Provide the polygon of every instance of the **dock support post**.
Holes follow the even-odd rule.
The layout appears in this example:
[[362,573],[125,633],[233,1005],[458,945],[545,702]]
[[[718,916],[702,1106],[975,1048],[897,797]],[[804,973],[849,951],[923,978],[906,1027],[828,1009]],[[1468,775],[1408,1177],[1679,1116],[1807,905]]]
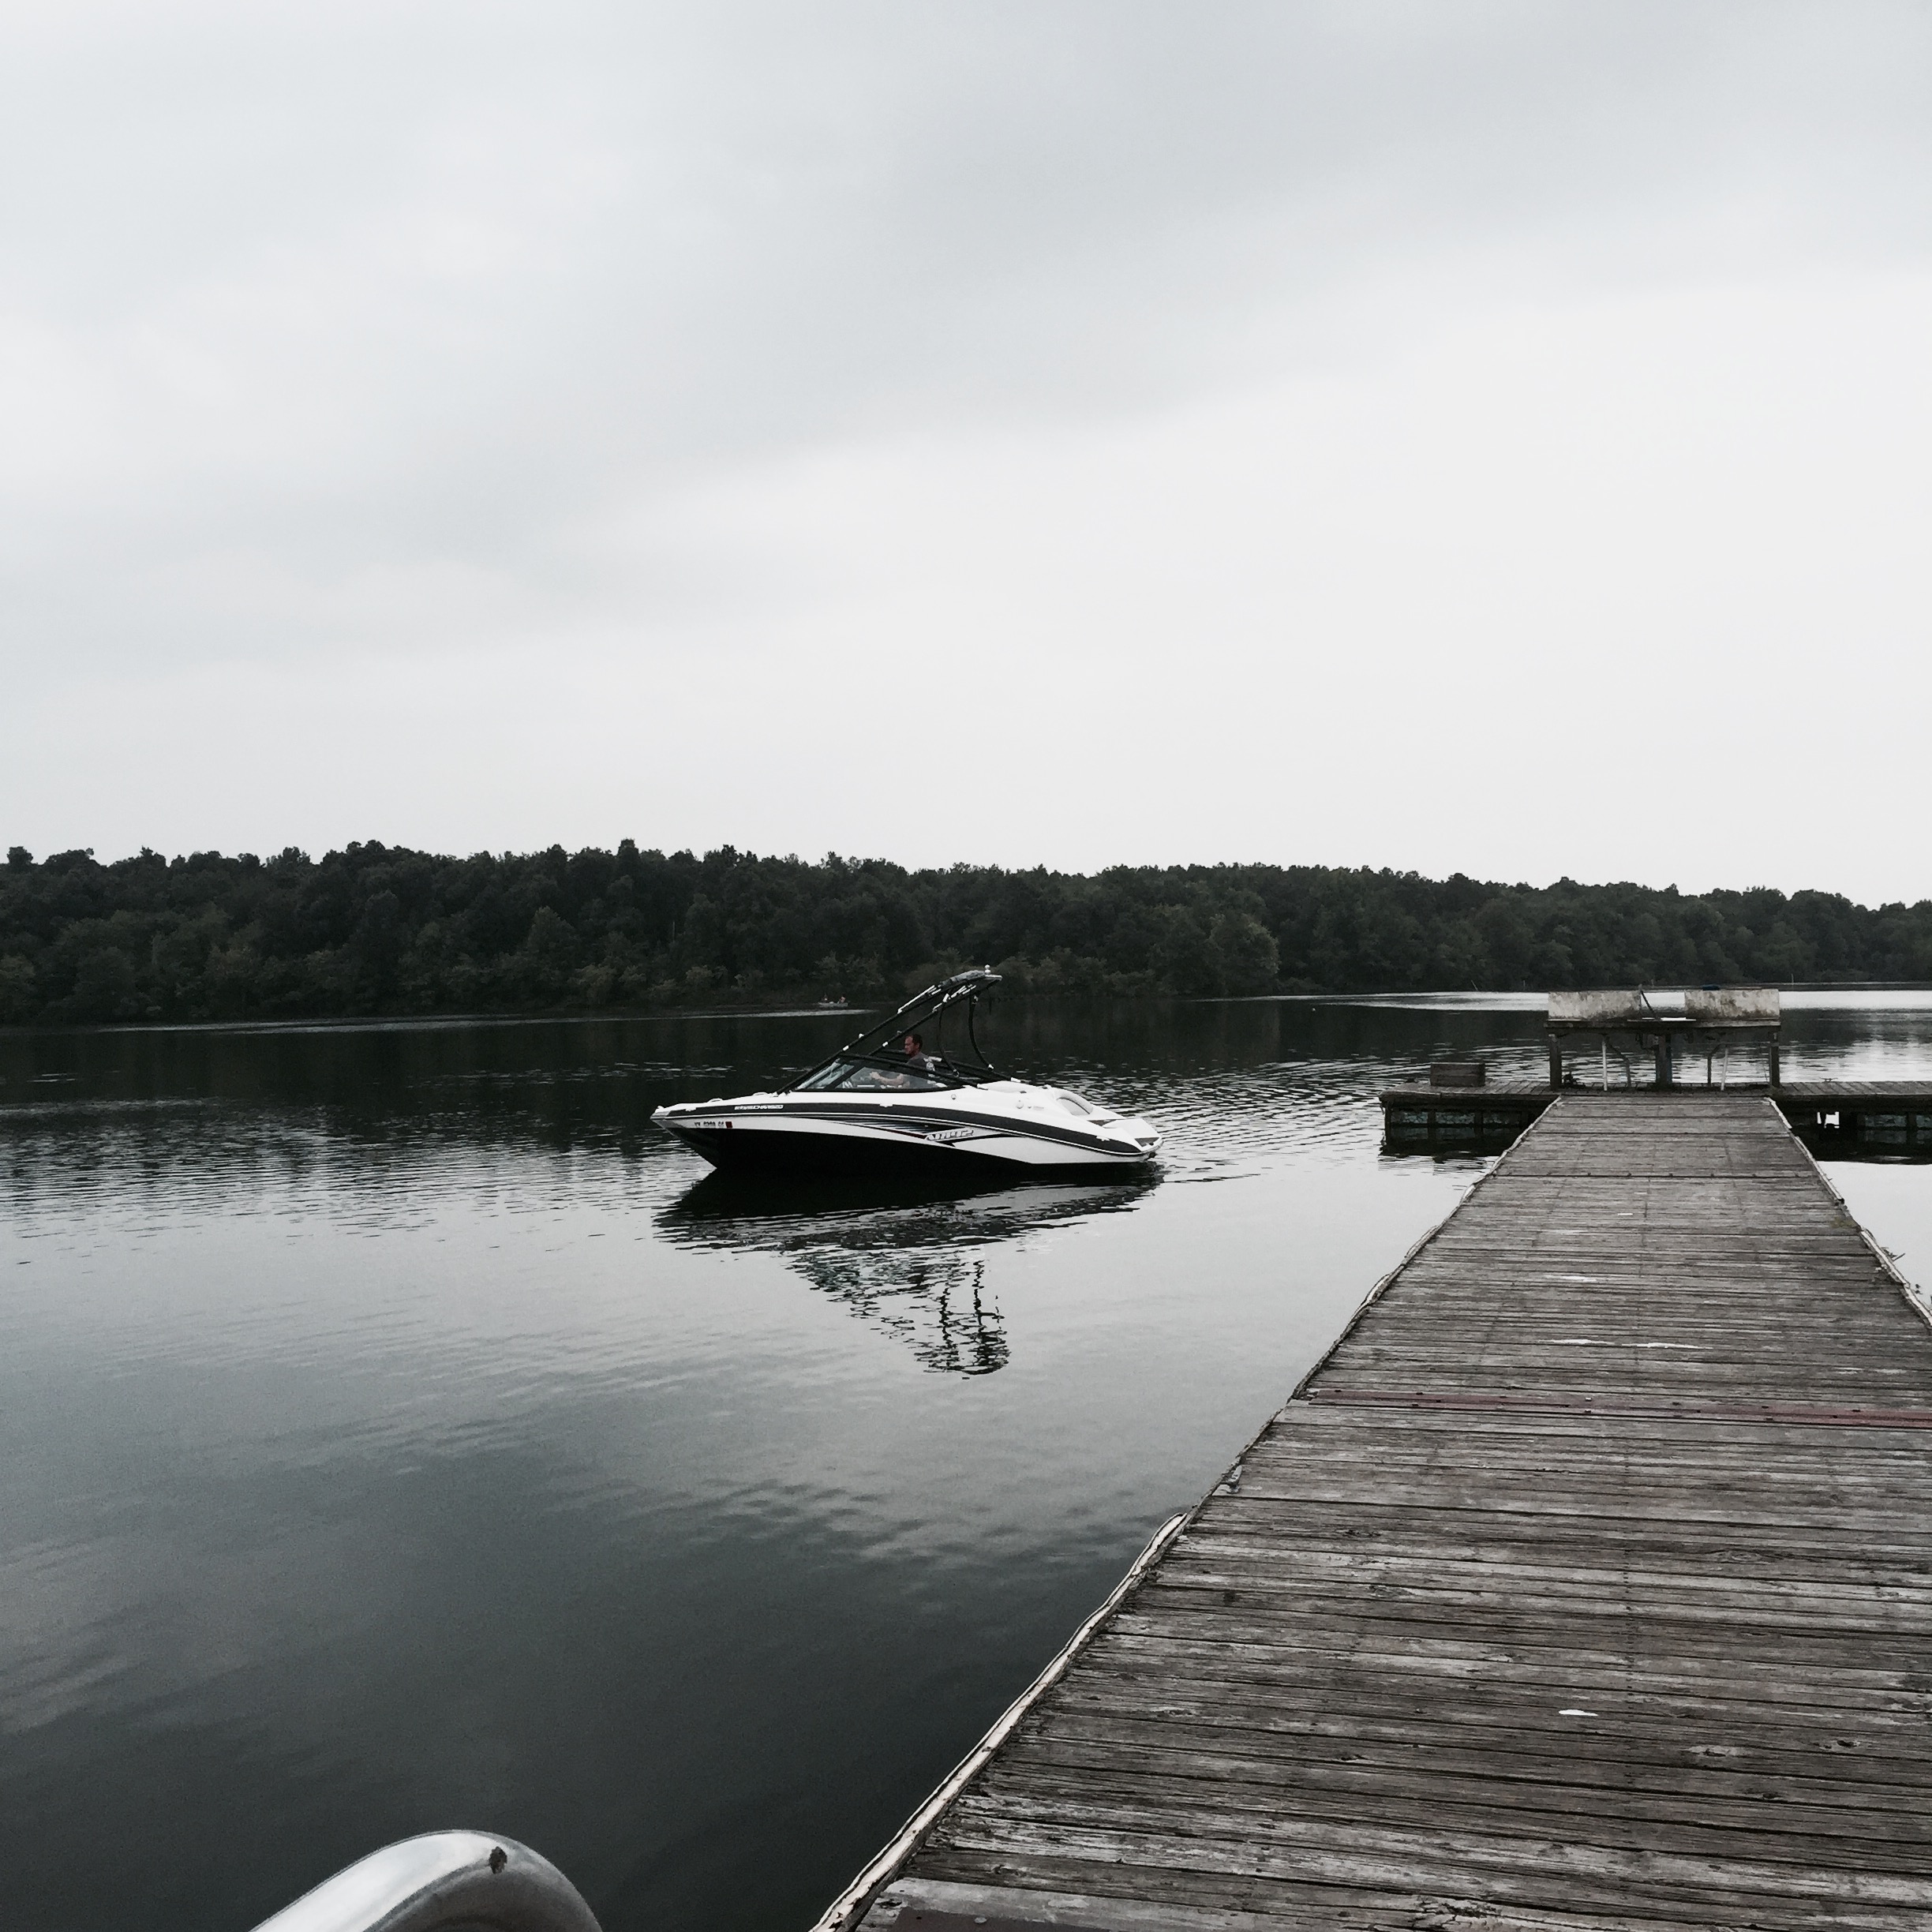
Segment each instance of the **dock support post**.
[[1561,1044],[1556,1036],[1551,1035],[1548,1040],[1549,1083],[1552,1091],[1560,1090],[1563,1084],[1563,1051]]
[[1657,1035],[1655,1053],[1656,1083],[1660,1088],[1669,1088],[1673,1084],[1672,1046],[1670,1036],[1667,1032]]
[[1774,1038],[1769,1042],[1769,1084],[1774,1090],[1780,1084],[1780,1047],[1778,1040]]

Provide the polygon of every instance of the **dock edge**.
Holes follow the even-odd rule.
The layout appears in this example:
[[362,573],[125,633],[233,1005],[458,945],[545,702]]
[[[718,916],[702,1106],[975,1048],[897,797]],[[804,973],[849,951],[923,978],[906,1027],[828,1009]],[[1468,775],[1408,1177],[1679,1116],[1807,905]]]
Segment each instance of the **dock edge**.
[[1064,1646],[926,1800],[912,1814],[885,1848],[857,1875],[811,1928],[811,1932],[846,1932],[888,1885],[956,1795],[990,1758],[1033,1705],[1061,1677],[1092,1637],[1196,1513],[1199,1505],[1174,1515],[1162,1525],[1106,1597],[1078,1627]]
[[[1166,1519],[1106,1597],[1093,1610],[1043,1671],[813,1924],[808,1932],[850,1932],[892,1881],[953,1800],[988,1761],[1039,1699],[1057,1683],[1142,1578],[1156,1564],[1222,1485],[1217,1483],[1199,1502]],[[1466,1200],[1492,1177],[1541,1119],[1541,1114],[1465,1190],[1462,1201],[1417,1238],[1398,1262],[1376,1281],[1350,1313],[1342,1330],[1294,1385],[1285,1402],[1269,1414],[1232,1466],[1237,1478],[1245,1455],[1301,1393],[1384,1292],[1438,1236]]]

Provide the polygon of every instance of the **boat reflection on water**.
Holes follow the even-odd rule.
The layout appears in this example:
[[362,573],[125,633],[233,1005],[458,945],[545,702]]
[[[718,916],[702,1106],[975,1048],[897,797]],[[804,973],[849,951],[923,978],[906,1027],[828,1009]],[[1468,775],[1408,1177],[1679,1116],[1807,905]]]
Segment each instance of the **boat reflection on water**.
[[657,1215],[664,1238],[685,1248],[753,1250],[779,1255],[815,1290],[837,1301],[860,1320],[904,1343],[924,1368],[942,1373],[979,1376],[998,1372],[1010,1358],[1005,1321],[986,1277],[987,1250],[1011,1244],[1029,1233],[1135,1207],[1159,1184],[1154,1175],[1080,1184],[1030,1184],[990,1190],[798,1181],[780,1187],[719,1172],[704,1178]]

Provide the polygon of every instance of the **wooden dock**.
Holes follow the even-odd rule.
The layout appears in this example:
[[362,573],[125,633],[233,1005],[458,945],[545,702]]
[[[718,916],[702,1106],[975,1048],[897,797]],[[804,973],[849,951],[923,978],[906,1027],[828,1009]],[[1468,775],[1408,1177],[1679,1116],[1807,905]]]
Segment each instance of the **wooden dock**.
[[1091,1931],[1631,1932],[1932,1928],[1932,1325],[1822,1179],[1766,1094],[1563,1094],[1368,1302],[1329,1355],[1076,1649],[821,1923],[874,1932],[1082,1926]]
[[1870,1150],[1921,1149],[1932,1152],[1932,1083],[1838,1080],[1814,1083],[1787,1083],[1776,1091],[1780,1109],[1795,1127],[1823,1147],[1842,1147],[1855,1143]]
[[[1883,1082],[1840,1080],[1727,1089],[1731,1092],[1769,1094],[1791,1124],[1822,1147],[1850,1148],[1854,1142],[1874,1148],[1932,1149],[1932,1082]],[[1410,1084],[1384,1090],[1378,1095],[1391,1148],[1507,1140],[1548,1106],[1558,1091],[1602,1093],[1602,1088],[1553,1088],[1543,1082],[1518,1082],[1464,1086]],[[1657,1093],[1655,1088],[1612,1088],[1613,1097]],[[1710,1088],[1690,1084],[1668,1091],[1707,1095]]]
[[1399,1149],[1406,1142],[1416,1148],[1467,1142],[1504,1146],[1550,1105],[1557,1091],[1542,1083],[1497,1084],[1470,1086],[1407,1086],[1383,1091],[1378,1097],[1383,1112],[1385,1136],[1392,1148]]

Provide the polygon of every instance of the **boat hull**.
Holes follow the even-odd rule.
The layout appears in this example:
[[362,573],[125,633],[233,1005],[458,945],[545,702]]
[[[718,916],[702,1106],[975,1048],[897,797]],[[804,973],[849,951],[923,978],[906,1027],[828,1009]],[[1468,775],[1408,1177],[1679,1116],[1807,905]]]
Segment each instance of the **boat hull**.
[[807,1121],[758,1115],[687,1120],[660,1114],[659,1121],[675,1137],[723,1171],[896,1178],[987,1175],[1073,1177],[1145,1173],[1152,1166],[1152,1151],[1105,1149],[1063,1134],[1035,1133],[993,1123],[964,1125],[957,1120],[818,1118]]

